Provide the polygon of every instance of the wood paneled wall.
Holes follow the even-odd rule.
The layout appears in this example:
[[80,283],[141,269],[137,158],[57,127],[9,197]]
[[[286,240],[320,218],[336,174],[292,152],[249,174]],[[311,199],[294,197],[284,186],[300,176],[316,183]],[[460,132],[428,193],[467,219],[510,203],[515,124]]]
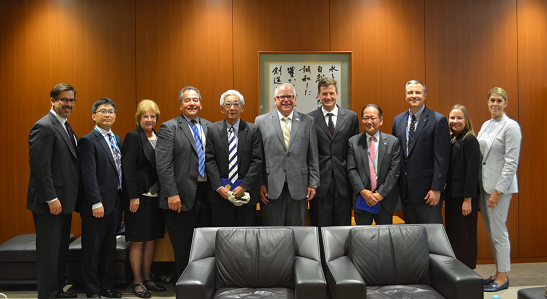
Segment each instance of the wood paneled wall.
[[[258,70],[258,51],[352,51],[352,110],[359,111],[366,103],[375,102],[383,108],[385,120],[382,130],[389,133],[393,117],[407,108],[404,98],[404,84],[411,79],[422,80],[427,86],[427,106],[443,114],[455,103],[467,105],[476,131],[489,118],[485,96],[491,87],[500,86],[507,90],[509,97],[507,114],[520,122],[524,136],[519,174],[520,193],[513,197],[508,221],[514,261],[547,261],[547,234],[543,214],[547,206],[538,186],[542,186],[547,159],[542,154],[546,144],[539,136],[547,91],[547,4],[541,0],[434,1],[430,0],[343,1],[325,0],[225,0],[107,1],[7,0],[0,5],[0,87],[11,119],[6,121],[6,140],[0,150],[2,169],[0,210],[9,213],[0,219],[0,243],[20,233],[32,233],[34,229],[31,213],[26,209],[26,192],[29,174],[27,138],[31,125],[49,110],[48,93],[59,82],[71,83],[78,91],[75,110],[69,120],[80,137],[92,129],[90,105],[100,97],[110,97],[118,104],[118,117],[113,129],[121,137],[134,128],[134,113],[137,103],[144,98],[154,99],[161,108],[161,122],[179,115],[178,93],[183,86],[192,85],[200,89],[203,99],[202,117],[214,121],[222,119],[218,104],[220,94],[228,89],[238,89],[246,98],[243,120],[254,121],[259,105]],[[479,228],[479,257],[484,263],[492,260],[490,245],[481,222]],[[73,233],[79,235],[79,216],[75,213]]]

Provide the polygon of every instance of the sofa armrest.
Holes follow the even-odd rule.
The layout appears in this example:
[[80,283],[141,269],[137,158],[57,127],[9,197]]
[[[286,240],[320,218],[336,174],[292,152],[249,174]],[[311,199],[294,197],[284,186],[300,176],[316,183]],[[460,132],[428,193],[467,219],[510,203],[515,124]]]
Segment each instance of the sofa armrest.
[[215,259],[214,257],[210,257],[199,260],[189,263],[187,267],[179,278],[176,284],[176,298],[199,298],[208,299],[213,298],[215,291],[215,276],[216,272]]
[[295,290],[296,298],[322,299],[326,298],[326,282],[320,262],[318,261],[303,257],[296,256],[294,269],[295,277]]
[[434,254],[430,254],[430,262],[432,285],[433,288],[447,299],[483,299],[483,282],[482,277],[458,260],[452,257]]
[[342,256],[340,257],[328,262],[325,271],[330,291],[333,299],[350,298],[366,298],[366,283],[348,256]]

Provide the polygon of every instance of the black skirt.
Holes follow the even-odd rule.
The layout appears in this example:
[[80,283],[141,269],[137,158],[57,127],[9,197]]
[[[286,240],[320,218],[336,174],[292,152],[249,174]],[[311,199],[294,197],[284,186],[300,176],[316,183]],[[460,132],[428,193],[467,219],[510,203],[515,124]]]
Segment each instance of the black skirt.
[[143,195],[139,195],[140,202],[138,210],[134,213],[129,210],[129,203],[125,208],[125,214],[126,240],[133,242],[144,242],[164,238],[164,220],[162,211],[158,206],[158,197],[150,197]]

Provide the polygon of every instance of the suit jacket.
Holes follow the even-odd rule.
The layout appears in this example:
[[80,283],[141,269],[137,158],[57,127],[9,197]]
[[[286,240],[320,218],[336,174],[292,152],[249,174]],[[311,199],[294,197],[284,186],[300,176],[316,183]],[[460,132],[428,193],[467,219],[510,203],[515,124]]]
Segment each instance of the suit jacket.
[[392,128],[392,134],[399,139],[404,159],[401,164],[401,174],[399,178],[399,191],[402,199],[404,198],[407,190],[414,205],[426,204],[424,198],[427,194],[429,190],[444,191],[445,184],[449,165],[450,145],[450,136],[447,119],[443,115],[425,107],[422,113],[413,138],[408,155],[406,150],[407,144],[407,122],[409,115],[408,110],[400,114],[394,118]]
[[482,138],[483,131],[489,127],[489,123],[497,121],[492,119],[485,122],[482,126],[477,138],[480,144],[482,155],[482,183],[484,190],[490,194],[497,190],[505,194],[514,193],[518,193],[518,186],[516,173],[518,166],[522,136],[521,130],[519,124],[504,114],[501,119],[492,132],[496,137],[489,140]]
[[280,196],[286,180],[291,197],[296,200],[305,199],[307,194],[307,187],[310,186],[320,187],[317,140],[313,117],[294,111],[293,116],[289,146],[287,148],[285,144],[277,110],[257,117],[256,116],[255,123],[259,127],[262,137],[264,156],[264,170],[263,174],[259,179],[259,185],[266,185],[268,192],[268,197],[272,199],[276,199]]
[[347,177],[347,170],[346,163],[348,148],[348,142],[349,138],[359,133],[359,122],[357,114],[352,111],[338,107],[338,112],[334,135],[331,135],[323,114],[322,108],[320,107],[316,110],[307,114],[313,117],[317,135],[319,160],[320,178],[320,185],[315,196],[323,197],[325,196],[331,184],[331,179],[334,175],[335,186],[341,197],[347,198],[352,194]]
[[[195,141],[190,128],[184,116],[182,115],[161,124],[156,147],[156,167],[161,187],[159,199],[160,208],[169,209],[168,202],[168,197],[176,195],[179,195],[181,200],[181,211],[189,211],[192,207],[196,198],[199,170],[199,160],[196,148]],[[202,118],[198,118],[203,129],[204,136],[206,136],[208,131],[208,126],[212,123]]]
[[[30,174],[27,197],[27,208],[35,213],[46,214],[50,214],[50,209],[46,201],[58,198],[62,206],[62,214],[71,214],[74,210],[77,201],[79,181],[80,169],[77,153],[72,144],[70,138],[62,125],[53,113],[50,112],[34,124],[29,135],[29,154]],[[78,140],[77,136],[74,137]]]
[[[237,133],[238,142],[237,147],[237,155],[238,179],[242,180],[240,185],[248,191],[251,197],[248,205],[252,205],[258,203],[259,199],[258,184],[258,179],[259,175],[262,171],[262,143],[259,129],[256,125],[240,120],[239,129]],[[216,204],[222,204],[227,201],[216,190],[223,185],[221,179],[229,177],[229,147],[227,131],[227,122],[223,120],[210,125],[207,134],[207,143],[205,157],[206,168],[209,182],[213,190],[210,192],[209,201]]]
[[[81,138],[78,145],[78,155],[80,159],[82,184],[84,193],[80,192],[78,207],[78,212],[88,215],[93,215],[92,206],[97,203],[101,202],[104,208],[104,214],[107,215],[119,207],[118,192],[119,179],[115,160],[111,151],[110,145],[99,132],[94,129],[89,133]],[[122,139],[118,136],[114,135],[118,147],[122,152]]]
[[446,196],[455,198],[458,197],[471,198],[478,199],[479,189],[479,171],[481,155],[478,141],[474,135],[470,134],[465,135],[461,134],[452,142],[450,165],[446,185]]
[[[150,187],[158,181],[158,178],[156,170],[155,151],[153,147],[141,126],[139,126],[125,136],[122,157],[122,161],[123,189],[127,199],[139,198],[140,195],[149,191]],[[157,136],[160,133],[154,130]]]
[[[400,171],[401,154],[400,143],[398,139],[391,135],[380,132],[378,144],[377,171],[377,192],[383,195],[384,199],[381,202],[381,207],[384,207],[387,212],[392,213],[403,208],[402,206],[397,184]],[[358,213],[363,211],[356,209],[356,199],[362,189],[371,190],[371,179],[370,174],[367,138],[366,133],[362,133],[350,138],[347,157],[348,171],[348,177],[353,189],[353,210]]]

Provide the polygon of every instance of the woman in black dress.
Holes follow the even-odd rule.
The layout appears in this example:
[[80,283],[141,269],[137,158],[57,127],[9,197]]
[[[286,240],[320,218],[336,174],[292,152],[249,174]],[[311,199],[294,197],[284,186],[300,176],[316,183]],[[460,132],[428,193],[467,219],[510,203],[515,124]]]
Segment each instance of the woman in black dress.
[[454,105],[448,116],[449,127],[451,132],[451,156],[446,186],[445,217],[446,231],[457,259],[472,269],[476,268],[477,252],[477,226],[479,185],[478,180],[481,154],[479,144],[475,136],[467,110],[463,105]]
[[164,237],[164,224],[163,215],[158,206],[158,199],[159,184],[155,166],[155,146],[158,132],[153,129],[160,114],[157,104],[150,100],[143,100],[138,105],[135,117],[137,125],[136,129],[130,132],[125,136],[122,157],[122,171],[124,178],[124,184],[123,189],[128,201],[125,205],[126,240],[132,242],[129,251],[129,257],[134,276],[134,291],[136,296],[142,298],[151,298],[150,291],[165,291],[164,287],[150,280],[150,271],[155,249],[155,240]]

